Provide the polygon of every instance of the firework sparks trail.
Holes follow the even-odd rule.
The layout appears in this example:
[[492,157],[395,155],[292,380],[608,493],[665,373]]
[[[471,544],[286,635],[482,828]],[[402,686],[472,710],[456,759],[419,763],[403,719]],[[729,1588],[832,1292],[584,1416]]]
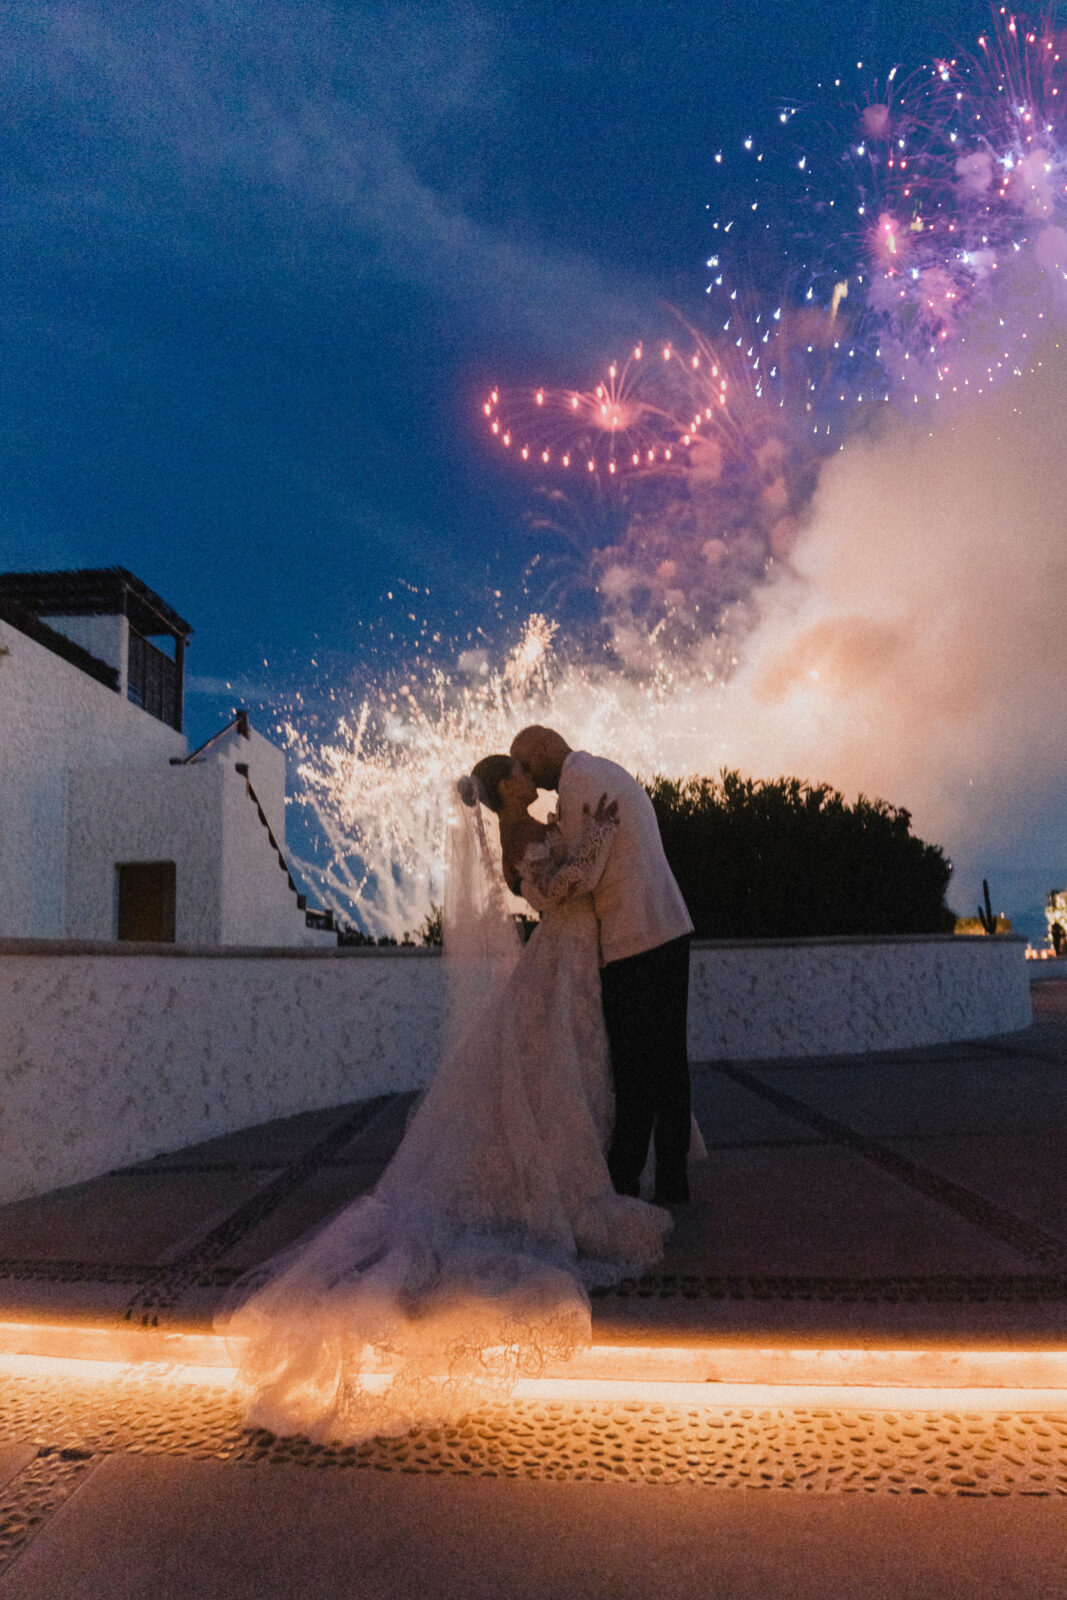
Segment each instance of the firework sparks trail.
[[[471,682],[461,673],[436,672],[403,684],[390,699],[364,700],[351,719],[340,718],[329,742],[315,742],[294,718],[283,728],[298,759],[299,803],[311,813],[331,852],[327,868],[297,857],[297,863],[345,921],[355,914],[367,933],[396,935],[419,928],[431,903],[441,903],[446,829],[454,782],[486,753],[507,751],[517,729],[535,720],[567,729],[578,744],[605,751],[631,770],[651,776],[657,770],[687,768],[693,749],[707,748],[720,765],[729,753],[726,737],[711,750],[707,725],[721,692],[721,675],[716,671],[680,676],[663,661],[642,676],[624,676],[588,662],[572,662],[554,649],[556,628],[543,616],[533,615],[502,667]],[[529,909],[516,899],[512,909]],[[539,814],[549,812],[545,796]]]
[[412,674],[389,693],[379,690],[337,723],[331,740],[319,743],[295,717],[282,726],[297,760],[298,799],[313,815],[329,848],[330,860],[324,869],[307,860],[299,862],[344,919],[357,907],[369,933],[395,935],[418,927],[432,901],[440,903],[443,874],[444,833],[454,781],[492,749],[506,751],[513,733],[546,701],[555,624],[536,613],[528,619],[520,639],[501,670],[487,671],[472,683],[462,674],[450,675],[437,667],[425,675]]

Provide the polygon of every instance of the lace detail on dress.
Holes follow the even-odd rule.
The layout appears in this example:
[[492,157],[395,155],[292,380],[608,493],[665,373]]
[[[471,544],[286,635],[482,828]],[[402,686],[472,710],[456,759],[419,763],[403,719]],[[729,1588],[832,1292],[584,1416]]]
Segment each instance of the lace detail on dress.
[[542,911],[554,906],[560,906],[579,895],[591,893],[602,874],[609,850],[617,831],[617,824],[611,822],[599,823],[587,812],[583,818],[578,846],[572,853],[557,856],[553,848],[554,841],[562,844],[562,837],[556,833],[543,843],[527,846],[520,868],[524,895],[535,908]]
[[614,829],[589,819],[578,854],[568,859],[541,845],[527,850],[523,877],[542,898],[543,916],[509,976],[456,1035],[375,1192],[357,1199],[314,1236],[245,1278],[231,1300],[241,1302],[224,1331],[246,1341],[241,1367],[253,1397],[248,1420],[276,1432],[348,1441],[452,1419],[477,1406],[507,1400],[516,1381],[589,1346],[592,1328],[587,1286],[605,1286],[648,1270],[659,1258],[672,1222],[664,1210],[613,1193],[605,1158],[612,1117],[609,1059],[600,998],[597,925],[590,893]]

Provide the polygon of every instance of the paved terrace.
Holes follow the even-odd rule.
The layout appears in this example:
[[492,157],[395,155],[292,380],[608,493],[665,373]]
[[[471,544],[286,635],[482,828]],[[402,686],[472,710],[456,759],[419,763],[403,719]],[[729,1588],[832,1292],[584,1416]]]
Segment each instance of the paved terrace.
[[595,1300],[595,1351],[509,1408],[447,1429],[335,1450],[246,1432],[211,1315],[233,1280],[371,1186],[402,1134],[410,1097],[392,1097],[256,1127],[0,1211],[0,1598],[188,1596],[610,1595],[1063,1595],[1067,1455],[1067,978],[1034,983],[1035,1022],[1026,1032],[970,1044],[880,1056],[695,1067],[696,1108],[711,1155],[657,1274]]

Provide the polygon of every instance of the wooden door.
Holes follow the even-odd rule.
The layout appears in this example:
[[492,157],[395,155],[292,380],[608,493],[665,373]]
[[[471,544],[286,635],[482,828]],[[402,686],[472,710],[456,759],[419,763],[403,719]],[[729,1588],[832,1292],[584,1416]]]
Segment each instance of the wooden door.
[[119,863],[117,867],[118,887],[117,936],[120,941],[175,942],[176,864],[172,861]]

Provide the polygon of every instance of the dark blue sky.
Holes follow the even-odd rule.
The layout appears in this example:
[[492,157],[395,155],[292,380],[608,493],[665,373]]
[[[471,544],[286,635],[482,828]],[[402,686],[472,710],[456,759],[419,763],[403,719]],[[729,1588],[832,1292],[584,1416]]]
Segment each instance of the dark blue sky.
[[[731,147],[784,96],[802,100],[820,78],[862,55],[877,73],[976,33],[988,16],[984,4],[783,0],[764,5],[584,0],[578,5],[242,3],[164,4],[148,0],[27,0],[1,6],[4,138],[0,190],[0,569],[122,564],[138,573],[194,624],[190,673],[220,691],[189,698],[190,733],[202,737],[236,698],[299,683],[315,662],[342,672],[360,648],[361,623],[416,614],[457,630],[493,621],[492,588],[514,607],[532,538],[522,523],[527,491],[493,456],[478,426],[477,404],[490,381],[589,380],[620,347],[669,325],[665,301],[698,316],[703,301],[712,151]],[[402,583],[430,591],[401,606]]]

